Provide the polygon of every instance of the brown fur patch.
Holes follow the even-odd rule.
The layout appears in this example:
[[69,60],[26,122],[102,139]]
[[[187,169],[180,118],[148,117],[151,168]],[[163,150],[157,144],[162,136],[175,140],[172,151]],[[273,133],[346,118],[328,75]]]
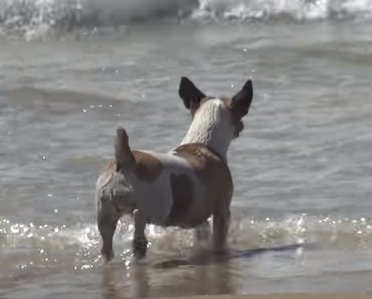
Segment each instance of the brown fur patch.
[[173,204],[170,213],[168,217],[168,221],[167,225],[176,225],[182,220],[182,216],[186,213],[192,204],[193,198],[193,183],[191,179],[185,174],[177,175],[172,174],[170,177],[171,188],[172,190]]
[[[161,173],[163,169],[163,165],[159,159],[152,155],[141,151],[133,150],[132,152],[135,159],[136,163],[133,170],[137,177],[142,180],[147,182],[151,182],[155,180]],[[111,159],[106,165],[103,172],[112,172],[116,171],[116,161]]]
[[141,151],[133,150],[132,152],[134,156],[136,161],[136,165],[135,172],[138,178],[142,180],[147,182],[151,182],[155,180],[161,173],[164,167],[161,161],[154,156],[150,154]]
[[[195,143],[196,144],[184,144],[175,149],[176,155],[187,160],[189,164],[193,167],[195,173],[207,190],[208,198],[211,210],[217,205],[223,204],[230,205],[233,189],[233,183],[231,174],[228,166],[223,159],[206,147],[204,145]],[[227,201],[224,203],[220,201]]]

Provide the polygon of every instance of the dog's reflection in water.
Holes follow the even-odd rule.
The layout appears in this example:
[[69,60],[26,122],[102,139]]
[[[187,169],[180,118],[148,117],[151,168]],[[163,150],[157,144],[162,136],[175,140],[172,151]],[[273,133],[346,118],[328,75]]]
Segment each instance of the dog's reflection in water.
[[269,252],[284,252],[296,250],[300,248],[305,248],[309,249],[316,248],[317,244],[292,244],[268,248],[260,248],[245,250],[230,250],[226,255],[213,255],[208,250],[193,254],[188,258],[183,257],[167,259],[159,262],[157,258],[147,260],[147,262],[135,262],[134,260],[126,270],[124,264],[120,263],[113,265],[104,265],[102,269],[101,299],[138,298],[179,296],[213,295],[235,294],[237,289],[237,285],[241,279],[237,273],[241,272],[239,268],[239,260],[250,258]]
[[141,298],[157,297],[178,296],[212,295],[223,294],[232,294],[235,292],[231,276],[232,269],[228,260],[220,263],[215,263],[210,260],[202,263],[200,255],[198,259],[184,260],[175,260],[163,263],[155,263],[155,268],[153,263],[135,262],[131,263],[129,269],[125,270],[125,266],[118,263],[102,266],[101,275],[100,299]]

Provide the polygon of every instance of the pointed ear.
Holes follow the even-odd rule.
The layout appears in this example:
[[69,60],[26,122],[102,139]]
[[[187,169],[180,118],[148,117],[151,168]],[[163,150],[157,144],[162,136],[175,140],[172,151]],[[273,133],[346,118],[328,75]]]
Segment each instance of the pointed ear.
[[186,108],[190,110],[191,107],[199,105],[201,100],[207,96],[199,90],[187,77],[181,77],[181,79],[179,87],[179,95],[183,101]]
[[240,91],[234,96],[233,97],[231,103],[231,108],[233,109],[234,113],[235,116],[240,119],[248,113],[253,97],[253,90],[252,81],[248,80],[244,85]]

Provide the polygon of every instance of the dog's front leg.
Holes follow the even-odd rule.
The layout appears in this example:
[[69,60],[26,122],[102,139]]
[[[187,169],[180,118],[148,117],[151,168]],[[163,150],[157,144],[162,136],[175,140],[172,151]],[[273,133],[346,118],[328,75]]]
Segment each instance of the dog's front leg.
[[211,228],[209,223],[207,219],[205,222],[195,228],[194,232],[195,236],[195,241],[196,245],[204,247],[209,242],[211,233]]
[[138,259],[144,258],[146,255],[148,242],[145,234],[146,222],[146,218],[139,210],[135,210],[133,213],[134,223],[134,233],[132,247],[133,251],[133,255]]
[[215,211],[213,215],[213,243],[214,251],[218,254],[224,254],[226,249],[226,242],[230,221],[230,211],[229,207],[225,207],[219,206]]

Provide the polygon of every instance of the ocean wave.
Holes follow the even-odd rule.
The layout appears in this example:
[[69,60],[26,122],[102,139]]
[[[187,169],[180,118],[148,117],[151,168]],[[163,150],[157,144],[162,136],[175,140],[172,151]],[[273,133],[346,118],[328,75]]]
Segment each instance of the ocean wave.
[[336,19],[370,19],[372,15],[372,0],[200,0],[199,8],[192,13],[192,18],[198,20],[221,20],[236,21],[240,22],[248,20],[290,19],[296,21],[306,21]]
[[31,36],[35,33],[40,32],[44,33],[50,29],[70,32],[78,28],[113,27],[135,22],[142,22],[157,21],[172,17],[182,18],[192,12],[199,5],[198,0],[107,0],[103,1],[95,0],[0,0],[0,33],[7,34],[15,34]]
[[0,33],[7,34],[15,33],[31,37],[37,32],[44,33],[50,29],[70,32],[78,28],[115,27],[130,23],[161,21],[165,18],[169,19],[190,21],[194,23],[217,22],[245,22],[255,20],[266,20],[289,19],[295,21],[307,21],[335,19],[341,20],[348,19],[366,20],[372,17],[372,0],[108,0],[104,1],[94,0],[0,0]]

